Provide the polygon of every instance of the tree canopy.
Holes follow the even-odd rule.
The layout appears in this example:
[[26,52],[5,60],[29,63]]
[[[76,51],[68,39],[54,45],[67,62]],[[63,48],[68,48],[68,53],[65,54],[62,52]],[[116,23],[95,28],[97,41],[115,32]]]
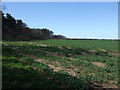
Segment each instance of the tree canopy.
[[10,16],[12,15],[8,13],[4,14],[2,11],[2,39],[5,40],[25,40],[40,39],[47,39],[52,38],[54,34],[52,33],[54,32],[46,28],[41,29],[29,28],[26,23],[24,23],[20,18],[19,20],[14,18],[15,17]]

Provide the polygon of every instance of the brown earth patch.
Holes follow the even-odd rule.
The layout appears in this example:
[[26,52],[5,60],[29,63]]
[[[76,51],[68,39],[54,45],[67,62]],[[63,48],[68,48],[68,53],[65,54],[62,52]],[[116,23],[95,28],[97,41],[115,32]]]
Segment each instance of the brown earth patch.
[[88,63],[86,62],[89,62],[84,60],[83,62]]
[[7,44],[3,42],[4,45],[7,46],[9,46]]
[[44,64],[48,64],[48,61],[46,60],[41,59],[39,58],[40,59],[36,59],[34,60],[40,62]]
[[100,67],[104,67],[106,65],[100,62],[92,62],[93,65]]
[[62,71],[62,67],[60,67],[60,63],[58,62],[54,62],[55,65],[50,64],[49,65],[47,60],[38,59],[34,59],[37,61],[47,65],[49,68],[56,72],[60,71],[61,69]]
[[29,44],[34,44],[31,42],[29,42]]
[[74,69],[74,66],[73,65],[69,65],[65,67],[69,69]]
[[77,76],[77,75],[73,70],[69,69],[66,70],[66,71],[69,75],[76,76]]
[[48,64],[46,60],[38,59],[35,60],[45,64],[51,69],[55,72],[57,72],[61,70],[64,70],[64,72],[67,72],[69,75],[76,76],[78,75],[74,72],[74,70],[78,70],[79,69],[75,68],[71,65],[70,65],[66,67],[67,69],[65,71],[64,68],[59,65],[62,65],[58,62],[55,62],[51,64]]
[[60,53],[54,52],[43,51],[48,55],[55,56],[62,58],[64,58],[64,56],[59,54]]
[[99,51],[106,52],[107,52],[107,51],[103,49],[99,49]]
[[57,48],[63,50],[65,48],[63,47],[58,46],[60,47]]
[[69,57],[68,61],[74,61],[79,59]]
[[50,64],[48,64],[48,67],[52,69],[53,69],[53,71],[57,72],[61,70],[64,70],[65,73],[66,71],[69,75],[76,76],[77,76],[77,73],[76,75],[75,70],[79,70],[78,69],[74,67],[71,65],[70,65],[66,67],[67,69],[65,71],[64,68],[59,65],[62,65],[58,62],[53,63],[56,65]]
[[70,47],[60,46],[57,48],[64,50],[62,49],[67,49],[71,50],[73,48]]
[[[114,88],[118,88],[118,86],[113,84],[114,83],[106,83],[101,86],[104,88],[111,88],[117,90]],[[120,90],[120,89],[119,88],[119,90]]]
[[53,63],[56,67],[62,65],[60,63],[56,61],[56,62]]
[[78,68],[73,67],[75,66],[70,65],[65,67],[68,68],[64,71],[66,72],[70,75],[74,76],[79,77],[77,73],[74,71],[78,71]]
[[120,53],[108,53],[111,54],[115,55],[120,56]]
[[103,83],[105,84],[97,83],[91,83],[91,85],[93,89],[94,90],[119,90],[117,85],[115,85],[112,83]]
[[42,51],[49,55],[56,56],[58,56],[58,53],[56,52],[54,52]]
[[57,72],[63,69],[60,67],[55,66],[51,64],[48,64],[48,67],[51,69],[53,69],[53,71]]
[[94,50],[89,50],[89,52],[93,52],[93,53],[98,51]]
[[94,76],[96,74],[93,73],[87,74],[89,76],[92,76],[90,75]]
[[98,52],[95,50],[89,50],[88,53],[92,54],[96,54]]
[[36,44],[36,46],[40,46],[47,47],[47,45],[43,44]]
[[84,52],[81,52],[78,54],[82,55],[86,55],[88,53]]
[[71,50],[72,48],[71,47],[67,47],[67,49]]

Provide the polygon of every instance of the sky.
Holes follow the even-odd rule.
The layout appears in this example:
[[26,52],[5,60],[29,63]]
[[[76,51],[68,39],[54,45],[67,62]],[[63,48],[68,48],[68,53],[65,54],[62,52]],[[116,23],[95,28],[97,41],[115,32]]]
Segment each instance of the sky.
[[18,19],[22,19],[29,27],[34,28],[47,28],[53,31],[55,35],[63,35],[69,38],[87,38],[106,39],[114,39],[118,38],[118,3],[116,2],[15,2],[4,2],[3,4],[6,8],[2,11],[5,13],[10,13],[14,18]]

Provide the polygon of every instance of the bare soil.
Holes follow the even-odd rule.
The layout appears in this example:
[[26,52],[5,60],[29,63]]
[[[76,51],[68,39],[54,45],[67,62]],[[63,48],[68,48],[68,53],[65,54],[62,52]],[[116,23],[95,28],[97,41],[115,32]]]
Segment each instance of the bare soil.
[[93,65],[100,67],[104,67],[106,65],[104,63],[98,62],[92,62]]

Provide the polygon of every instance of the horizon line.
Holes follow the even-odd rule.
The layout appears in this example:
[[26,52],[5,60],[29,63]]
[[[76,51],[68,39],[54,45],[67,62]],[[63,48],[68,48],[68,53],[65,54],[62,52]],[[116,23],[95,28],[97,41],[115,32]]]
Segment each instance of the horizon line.
[[65,38],[72,39],[99,39],[102,40],[100,39],[111,40],[120,40],[120,38],[73,38],[67,37]]

